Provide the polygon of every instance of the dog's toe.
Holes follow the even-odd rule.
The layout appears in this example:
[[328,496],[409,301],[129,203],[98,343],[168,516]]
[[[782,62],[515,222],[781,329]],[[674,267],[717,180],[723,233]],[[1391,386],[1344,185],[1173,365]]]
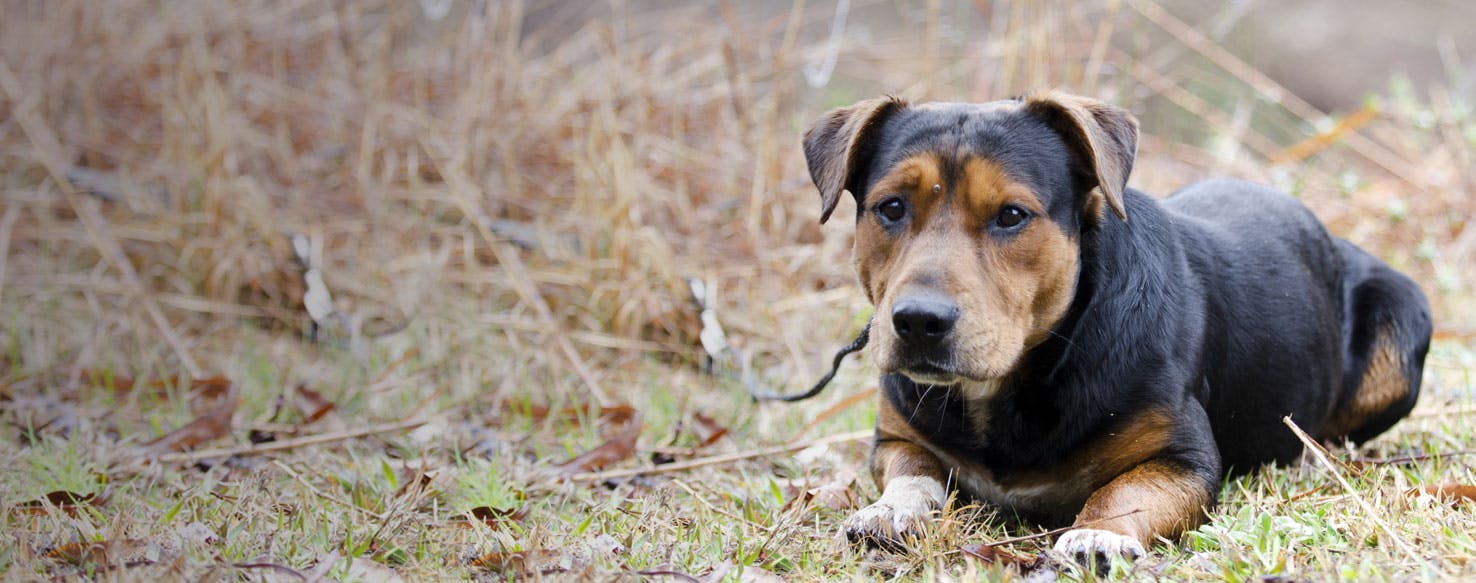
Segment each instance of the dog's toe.
[[1146,556],[1146,548],[1135,538],[1104,530],[1085,528],[1070,531],[1062,535],[1053,547],[1055,551],[1070,558],[1083,565],[1096,564],[1100,570],[1108,565],[1113,557],[1121,557],[1134,560]]
[[846,537],[853,543],[867,545],[895,551],[905,550],[909,544],[922,536],[924,529],[931,518],[933,509],[924,501],[920,500],[915,503],[898,503],[886,501],[880,501],[858,511],[846,520],[843,527]]

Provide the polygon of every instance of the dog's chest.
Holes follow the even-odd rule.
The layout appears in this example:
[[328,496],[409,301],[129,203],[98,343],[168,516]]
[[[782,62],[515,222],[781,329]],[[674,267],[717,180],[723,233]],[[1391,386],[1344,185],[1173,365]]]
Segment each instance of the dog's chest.
[[1062,463],[1021,470],[994,469],[989,465],[990,451],[1002,447],[1032,447],[1029,443],[1011,445],[991,442],[991,409],[987,404],[999,389],[997,384],[947,388],[912,385],[908,383],[889,386],[888,397],[896,408],[906,416],[910,425],[927,438],[923,444],[947,467],[951,484],[972,497],[996,506],[1039,517],[1069,519],[1079,510],[1091,492],[1092,482],[1087,468]]
[[1018,474],[1000,474],[976,460],[961,456],[957,452],[929,444],[930,451],[944,463],[950,473],[950,482],[963,492],[981,501],[1026,515],[1053,520],[1069,520],[1080,509],[1092,492],[1091,480],[1085,471],[1058,470],[1052,471],[1031,471]]

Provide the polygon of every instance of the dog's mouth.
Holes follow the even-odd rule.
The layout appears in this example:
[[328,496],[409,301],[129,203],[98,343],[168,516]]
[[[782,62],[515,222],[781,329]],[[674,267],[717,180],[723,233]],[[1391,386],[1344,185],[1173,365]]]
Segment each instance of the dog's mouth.
[[900,367],[894,372],[902,374],[914,382],[920,384],[945,386],[957,384],[971,379],[953,370],[930,359],[917,359]]

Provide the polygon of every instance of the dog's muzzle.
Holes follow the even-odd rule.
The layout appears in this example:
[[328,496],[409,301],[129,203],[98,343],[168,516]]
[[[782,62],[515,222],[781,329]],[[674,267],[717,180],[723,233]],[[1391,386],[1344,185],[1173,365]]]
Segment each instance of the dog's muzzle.
[[948,341],[961,313],[959,307],[950,298],[935,292],[915,292],[902,297],[892,305],[892,325],[898,339],[897,348],[904,371],[918,373],[929,376],[948,373],[944,364],[952,360],[947,353]]

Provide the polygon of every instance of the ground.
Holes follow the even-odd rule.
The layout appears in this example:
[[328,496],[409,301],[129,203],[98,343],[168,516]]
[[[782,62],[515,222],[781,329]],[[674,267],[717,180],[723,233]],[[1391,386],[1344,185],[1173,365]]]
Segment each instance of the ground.
[[[1469,229],[1476,130],[1469,97],[1393,82],[1359,111],[1321,113],[1241,69],[1145,2],[1035,5],[993,25],[989,39],[960,33],[951,12],[911,7],[923,36],[851,26],[831,79],[812,87],[830,46],[831,7],[575,11],[518,3],[435,3],[173,3],[61,1],[23,5],[0,24],[0,577],[16,581],[42,578],[319,580],[554,579],[752,580],[1097,578],[1049,562],[1050,535],[992,509],[955,504],[911,554],[856,550],[835,538],[843,518],[878,494],[864,465],[875,411],[875,368],[852,356],[828,391],[802,404],[753,403],[749,388],[803,390],[869,317],[850,270],[850,202],[824,229],[798,146],[803,127],[827,108],[887,90],[911,99],[983,100],[1055,85],[1127,106],[1144,120],[1145,135],[1131,184],[1159,196],[1202,176],[1235,175],[1291,190],[1340,234],[1416,277],[1433,301],[1437,331],[1420,404],[1410,418],[1361,449],[1341,448],[1224,484],[1210,523],[1107,575],[1120,579],[1437,580],[1476,576],[1472,472],[1476,319],[1472,318],[1476,230]],[[1050,43],[1048,38],[1108,39],[1126,29],[1147,48],[1114,42]],[[708,349],[717,322],[729,349]],[[856,1],[857,14],[892,5]]]

